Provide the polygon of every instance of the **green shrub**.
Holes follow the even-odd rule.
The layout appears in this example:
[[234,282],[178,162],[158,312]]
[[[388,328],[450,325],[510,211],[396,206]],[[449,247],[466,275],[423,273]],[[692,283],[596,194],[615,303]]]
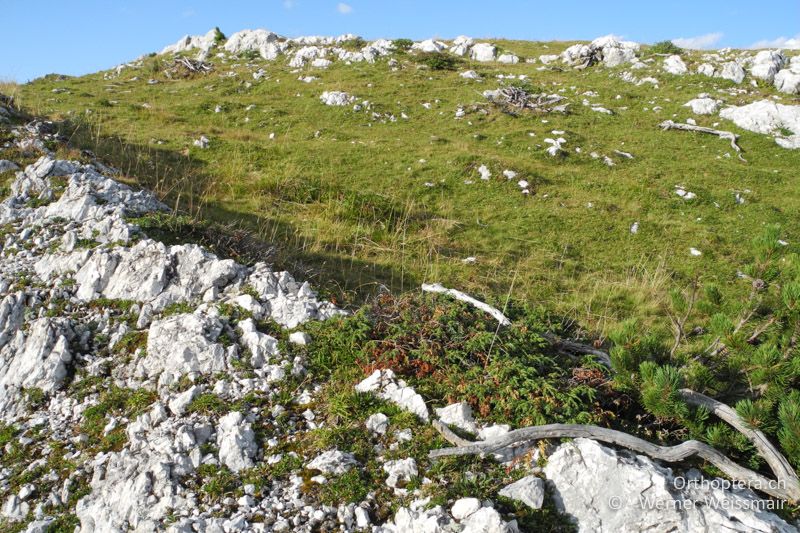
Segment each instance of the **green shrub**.
[[400,38],[393,41],[394,47],[399,51],[407,51],[412,47],[414,43],[411,39],[404,38]]
[[670,40],[666,40],[655,43],[649,47],[649,51],[655,54],[668,54],[670,55],[681,54],[685,51],[676,45]]
[[424,65],[433,70],[446,70],[450,71],[455,70],[462,62],[461,60],[451,55],[434,52],[426,52],[415,55],[415,59],[419,64]]

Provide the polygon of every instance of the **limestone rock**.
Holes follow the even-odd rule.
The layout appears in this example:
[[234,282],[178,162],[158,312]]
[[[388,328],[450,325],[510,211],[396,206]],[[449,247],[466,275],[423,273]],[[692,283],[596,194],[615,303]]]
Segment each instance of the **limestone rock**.
[[518,501],[533,509],[540,509],[543,503],[545,491],[544,481],[540,478],[536,476],[526,476],[500,490],[499,495]]
[[[776,143],[786,148],[800,148],[800,106],[777,104],[769,100],[761,100],[742,106],[731,106],[720,111],[720,117],[733,121],[738,126],[744,129],[758,133],[776,135]],[[778,136],[782,129],[789,130],[793,134],[787,137]]]
[[796,94],[800,93],[800,73],[796,73],[789,69],[782,69],[774,76],[774,84],[777,90],[784,93],[791,94]]
[[140,373],[146,378],[153,378],[162,374],[161,382],[168,384],[187,373],[210,373],[224,370],[226,367],[224,346],[216,341],[222,331],[222,324],[217,318],[201,313],[177,315],[153,322],[149,331],[146,354],[137,364]]
[[475,61],[484,62],[493,61],[496,56],[496,47],[489,43],[478,43],[473,45],[470,52],[470,58]]
[[688,69],[686,65],[679,55],[671,55],[664,60],[663,65],[663,70],[671,74],[676,75],[682,75],[687,73]]
[[712,114],[716,112],[719,106],[718,101],[707,97],[697,98],[689,101],[683,106],[691,108],[694,114],[703,115]]
[[464,401],[459,403],[451,404],[443,408],[436,408],[435,412],[438,418],[445,424],[452,425],[472,434],[478,434],[478,429],[472,414],[472,410],[469,404]]
[[345,473],[353,467],[359,465],[353,454],[342,452],[338,450],[330,450],[320,454],[313,460],[306,465],[308,469],[320,471],[327,474],[331,474],[340,475]]
[[217,442],[220,462],[228,467],[231,471],[236,472],[253,466],[253,459],[256,455],[257,447],[254,434],[249,423],[244,422],[244,416],[239,412],[232,412],[220,418],[217,428]]
[[427,422],[429,418],[428,410],[423,398],[415,392],[413,388],[407,386],[402,380],[396,382],[394,372],[388,369],[383,370],[377,370],[372,374],[361,382],[355,387],[358,392],[374,392],[378,397],[394,403],[402,408],[419,416],[423,421]]
[[345,92],[339,91],[324,91],[320,97],[320,99],[325,105],[332,106],[345,106],[355,102],[355,97],[352,96]]
[[781,51],[763,50],[758,52],[752,60],[752,64],[750,68],[750,74],[754,77],[772,83],[776,75],[783,67],[787,60]]
[[[581,532],[656,531],[758,531],[788,532],[796,530],[777,516],[754,508],[755,494],[749,491],[734,492],[698,485],[681,491],[671,470],[658,465],[646,457],[613,450],[589,439],[579,438],[571,442],[563,444],[550,456],[544,471],[553,488],[557,507],[572,516]],[[695,502],[695,505],[678,505],[686,501]]]

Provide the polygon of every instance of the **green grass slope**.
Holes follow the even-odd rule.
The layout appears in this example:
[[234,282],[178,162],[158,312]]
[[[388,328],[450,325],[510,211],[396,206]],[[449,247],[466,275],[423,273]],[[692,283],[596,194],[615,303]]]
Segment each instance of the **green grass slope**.
[[[394,55],[399,64],[393,69],[384,57],[373,64],[336,62],[328,70],[289,68],[285,55],[273,62],[249,58],[212,59],[213,73],[169,80],[164,71],[172,61],[164,56],[147,57],[140,67],[65,79],[49,76],[18,88],[18,101],[31,112],[69,121],[64,132],[76,146],[94,150],[143,186],[153,188],[178,209],[216,221],[240,224],[277,246],[277,261],[343,298],[372,293],[380,283],[398,291],[416,289],[424,281],[437,281],[498,300],[508,293],[547,306],[603,333],[609,324],[634,316],[648,320],[659,315],[668,287],[698,278],[728,286],[747,254],[747,244],[766,224],[781,223],[792,248],[800,237],[795,223],[800,201],[796,194],[800,152],[779,148],[770,137],[742,131],[715,115],[696,117],[698,124],[737,131],[748,163],[738,161],[726,141],[698,134],[659,130],[658,122],[694,116],[683,104],[704,91],[733,105],[777,96],[776,90],[696,75],[672,76],[660,70],[662,58],[644,49],[641,55],[654,61],[636,77],[656,76],[660,86],[627,84],[618,76],[626,69],[597,66],[579,72],[556,62],[541,70],[542,63],[506,65],[457,59],[451,70],[431,69],[428,61],[409,53]],[[571,105],[569,114],[509,113],[488,103],[481,93],[506,84],[521,84],[531,91],[564,95]],[[527,57],[559,53],[571,43],[496,41],[500,48]],[[318,97],[325,91],[342,90],[371,103],[371,111],[322,105]],[[563,156],[546,155],[546,137],[567,139]],[[614,111],[613,115],[601,114],[582,104],[584,98]],[[679,184],[698,196],[689,202],[674,194]],[[475,69],[484,81],[460,78],[459,71]],[[493,174],[489,181],[479,179],[478,167],[485,164]],[[203,134],[211,140],[207,150],[191,145]],[[522,195],[515,180],[529,181],[531,195]],[[590,156],[593,152],[613,158],[613,168]],[[526,75],[525,82],[495,79],[500,75]],[[688,65],[700,62],[698,53],[684,53]],[[519,173],[512,182],[501,175],[506,168]],[[634,154],[632,161],[615,154],[614,149]],[[309,84],[297,79],[308,74],[319,78]],[[259,81],[251,75],[260,68],[267,74]],[[373,112],[396,117],[396,121],[373,117]],[[690,246],[703,251],[701,257],[690,256]],[[459,106],[467,115],[455,119]],[[737,191],[746,203],[735,202]],[[629,230],[638,221],[638,234]]]

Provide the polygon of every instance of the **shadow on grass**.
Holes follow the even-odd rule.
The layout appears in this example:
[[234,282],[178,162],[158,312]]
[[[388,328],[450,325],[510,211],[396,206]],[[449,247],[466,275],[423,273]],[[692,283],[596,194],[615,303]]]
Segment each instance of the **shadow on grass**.
[[97,134],[89,123],[60,123],[60,132],[68,141],[68,148],[87,150],[95,157],[120,171],[119,179],[131,185],[152,191],[174,211],[171,215],[153,215],[137,221],[148,235],[170,244],[192,242],[205,246],[222,258],[231,258],[246,264],[264,261],[289,272],[298,279],[311,282],[324,298],[335,300],[339,305],[358,305],[386,288],[392,291],[400,291],[419,285],[414,276],[398,268],[381,265],[339,253],[317,251],[337,248],[337,242],[315,242],[316,251],[306,250],[299,229],[283,220],[230,210],[214,199],[213,190],[218,185],[204,161],[192,158],[190,152],[179,152],[156,145],[137,145],[117,136]]

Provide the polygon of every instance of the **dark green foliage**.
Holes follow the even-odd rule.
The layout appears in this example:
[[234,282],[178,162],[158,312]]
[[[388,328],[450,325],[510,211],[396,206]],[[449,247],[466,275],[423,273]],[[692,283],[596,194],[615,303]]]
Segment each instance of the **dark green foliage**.
[[220,27],[215,27],[214,30],[215,35],[214,36],[214,43],[218,46],[222,44],[226,39],[226,37],[224,33],[218,28]]
[[[646,335],[632,323],[626,323],[609,337],[614,345],[611,351],[617,383],[638,394],[644,407],[655,416],[685,425],[691,437],[701,439],[757,468],[759,460],[752,458],[751,445],[741,434],[701,410],[691,409],[679,398],[678,389],[687,387],[717,398],[728,405],[732,405],[745,422],[778,442],[783,452],[794,465],[800,464],[800,395],[800,356],[796,350],[797,336],[800,331],[800,262],[795,254],[785,254],[779,226],[769,225],[752,242],[752,261],[741,268],[741,298],[724,298],[717,285],[710,285],[699,291],[697,302],[686,297],[690,292],[672,291],[669,313],[674,317],[685,313],[688,318],[672,356],[662,348],[669,341],[666,331],[659,340],[652,327]],[[671,336],[677,331],[673,321]]]
[[433,52],[424,52],[416,55],[415,60],[420,64],[426,66],[432,70],[443,71],[449,71],[456,70],[462,62],[460,59],[448,54]]
[[649,47],[649,51],[655,54],[668,54],[673,55],[677,54],[681,54],[685,51],[670,40],[666,40],[655,43]]
[[406,51],[410,49],[414,44],[413,40],[405,38],[394,39],[393,43],[396,49],[402,51]]

